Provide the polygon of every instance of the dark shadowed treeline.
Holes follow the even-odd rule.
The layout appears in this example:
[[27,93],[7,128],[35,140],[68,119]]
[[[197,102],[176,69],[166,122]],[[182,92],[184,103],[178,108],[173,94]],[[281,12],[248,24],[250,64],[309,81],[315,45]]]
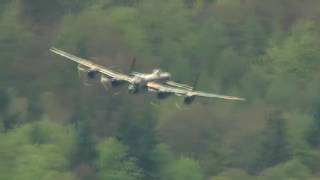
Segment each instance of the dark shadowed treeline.
[[[252,0],[45,0],[3,0],[0,7],[0,179],[9,180],[31,179],[52,180],[209,180],[315,180],[320,178],[320,7],[320,0],[270,0],[266,1]],[[182,100],[176,96],[159,102],[154,95],[128,95],[125,87],[114,90],[106,90],[100,85],[85,86],[78,78],[76,65],[49,52],[51,45],[58,48],[126,73],[133,58],[138,59],[135,71],[147,71],[159,67],[172,73],[174,80],[191,84],[196,75],[200,73],[199,89],[210,92],[234,95],[246,98],[247,102],[232,102],[215,99],[197,99],[194,104],[177,109],[176,104],[181,104]]]

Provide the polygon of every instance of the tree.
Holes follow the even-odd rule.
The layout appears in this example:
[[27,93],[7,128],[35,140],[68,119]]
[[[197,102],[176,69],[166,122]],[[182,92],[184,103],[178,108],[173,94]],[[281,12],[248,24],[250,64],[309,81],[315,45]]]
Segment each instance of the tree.
[[293,179],[306,179],[310,177],[310,172],[307,167],[297,160],[294,159],[289,161],[275,166],[267,169],[262,172],[259,178],[259,180],[267,180],[271,179],[274,180]]
[[167,175],[166,179],[169,180],[182,180],[180,179],[189,180],[200,180],[204,179],[200,166],[195,160],[188,158],[186,158],[182,157],[171,165],[171,166],[168,167],[167,171]]
[[[303,109],[310,110],[314,100],[314,95],[319,88],[317,83],[313,83],[317,80],[318,74],[317,70],[320,66],[319,59],[320,55],[319,51],[320,45],[315,39],[315,37],[319,37],[319,33],[314,22],[307,21],[296,25],[292,30],[290,35],[279,45],[274,46],[268,50],[265,59],[268,63],[264,65],[268,76],[271,83],[268,89],[268,100],[275,104],[282,106],[285,104],[288,107],[294,107],[298,106]],[[300,91],[300,87],[306,87],[304,92]],[[291,97],[295,96],[295,98]]]
[[108,138],[100,143],[98,146],[99,157],[96,162],[97,170],[97,179],[100,180],[140,180],[143,176],[141,169],[137,166],[135,160],[128,156],[128,147],[124,145],[115,139],[113,138]]
[[235,180],[233,179],[242,180],[254,180],[254,177],[249,175],[248,173],[240,169],[229,169],[231,170],[227,170],[217,176],[212,177],[210,180]]
[[311,124],[310,129],[310,130],[307,135],[307,140],[310,145],[314,147],[319,148],[320,146],[320,103],[316,103],[314,106],[314,122]]
[[258,172],[264,169],[286,161],[290,159],[291,155],[286,136],[286,126],[285,121],[282,116],[280,111],[272,113],[268,119],[267,118],[267,123],[264,131],[262,135],[261,153],[256,163],[256,164],[252,166],[253,172]]
[[80,177],[84,179],[94,179],[96,170],[94,165],[98,155],[96,137],[89,119],[89,114],[84,106],[79,105],[78,110],[76,110],[73,119],[76,132],[75,149],[72,155],[71,161],[71,165],[75,170]]
[[62,177],[69,170],[71,154],[74,149],[75,135],[73,129],[69,127],[65,127],[61,125],[48,120],[44,120],[32,123],[16,129],[5,134],[0,134],[1,143],[0,144],[0,160],[1,158],[0,167],[0,179],[12,179],[21,180],[26,178],[31,179],[53,180]]
[[156,121],[154,117],[150,113],[146,112],[142,113],[135,113],[129,110],[129,107],[127,113],[123,113],[123,117],[119,123],[117,132],[116,137],[124,144],[129,147],[128,152],[130,156],[137,158],[137,164],[140,168],[144,170],[144,174],[146,175],[146,178],[150,178],[154,176],[157,172],[156,163],[152,157],[152,153],[157,143],[157,139],[155,135],[155,125]]
[[81,120],[76,123],[76,131],[77,135],[76,142],[76,150],[74,153],[73,158],[73,162],[74,166],[80,165],[84,163],[84,164],[93,165],[97,155],[96,149],[96,141],[94,137],[94,132],[93,134],[92,129],[87,121],[89,120],[85,120],[81,121]]

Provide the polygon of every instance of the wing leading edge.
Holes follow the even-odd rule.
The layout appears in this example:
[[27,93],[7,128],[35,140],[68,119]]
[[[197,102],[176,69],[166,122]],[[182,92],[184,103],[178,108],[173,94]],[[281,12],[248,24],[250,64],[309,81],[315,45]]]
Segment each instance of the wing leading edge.
[[189,96],[189,97],[193,96],[204,97],[213,98],[217,98],[229,100],[233,100],[244,101],[245,99],[243,98],[232,96],[223,95],[207,93],[199,91],[194,91],[189,89],[185,89],[174,87],[172,87],[161,84],[154,82],[150,82],[146,85],[150,88],[156,90],[160,92],[169,93],[173,93],[179,96]]
[[54,53],[62,56],[77,63],[87,67],[91,69],[99,72],[110,77],[118,80],[130,82],[132,81],[132,77],[128,76],[128,75],[117,72],[105,67],[94,63],[86,59],[81,58],[68,53],[53,47],[49,50]]

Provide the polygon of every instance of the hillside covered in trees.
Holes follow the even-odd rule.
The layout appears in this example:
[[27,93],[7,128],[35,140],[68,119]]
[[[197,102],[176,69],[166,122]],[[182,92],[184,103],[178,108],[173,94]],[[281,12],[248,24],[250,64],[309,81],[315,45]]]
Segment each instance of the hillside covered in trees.
[[[290,180],[320,180],[320,0],[119,0],[2,0],[0,6],[0,180],[7,180]],[[195,76],[201,72],[198,88],[209,92],[234,95],[246,98],[246,102],[233,102],[216,99],[197,99],[194,104],[178,109],[175,105],[183,100],[176,96],[159,102],[153,94],[132,96],[126,92],[126,87],[118,90],[106,90],[99,85],[86,86],[79,80],[76,65],[49,52],[51,45],[95,62],[125,72],[134,56],[137,60],[136,71],[146,72],[159,67],[172,73],[174,80],[191,84]]]

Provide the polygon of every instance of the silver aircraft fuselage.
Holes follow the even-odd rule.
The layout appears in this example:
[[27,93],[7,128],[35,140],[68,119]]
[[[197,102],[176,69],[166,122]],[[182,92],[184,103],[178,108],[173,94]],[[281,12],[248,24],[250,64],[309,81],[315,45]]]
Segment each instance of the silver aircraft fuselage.
[[135,72],[132,73],[134,79],[136,79],[137,83],[143,85],[147,83],[152,81],[159,82],[169,81],[171,77],[171,74],[167,72],[164,72],[159,69],[154,69],[152,73],[148,74],[143,73]]

